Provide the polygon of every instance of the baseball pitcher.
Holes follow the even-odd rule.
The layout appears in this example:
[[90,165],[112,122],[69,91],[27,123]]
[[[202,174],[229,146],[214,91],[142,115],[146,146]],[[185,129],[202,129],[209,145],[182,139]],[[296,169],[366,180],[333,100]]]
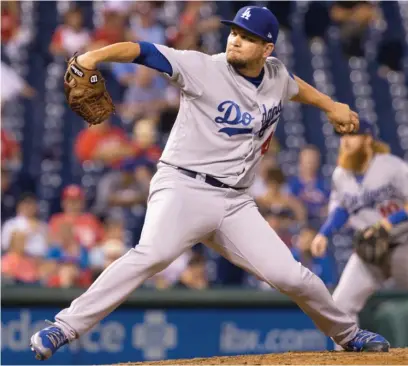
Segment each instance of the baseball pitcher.
[[324,111],[336,130],[341,133],[350,133],[359,129],[359,116],[346,105],[334,101],[297,77],[291,75],[278,58],[270,57],[278,36],[279,25],[276,18],[267,8],[248,6],[239,10],[233,21],[222,21],[232,27],[225,52],[211,56],[195,51],[180,51],[157,44],[142,42],[127,42],[114,44],[73,58],[69,61],[65,81],[66,94],[70,107],[91,124],[100,123],[112,113],[113,107],[102,77],[95,67],[102,62],[138,63],[161,72],[181,89],[181,101],[178,116],[151,183],[146,218],[139,244],[108,267],[85,293],[72,302],[71,306],[57,314],[52,325],[34,334],[31,339],[31,347],[39,360],[49,359],[61,346],[83,335],[127,299],[129,295],[148,278],[166,267],[183,252],[198,242],[204,242],[235,264],[256,275],[293,299],[313,320],[319,329],[348,351],[388,351],[389,343],[382,336],[359,329],[354,319],[338,308],[321,280],[295,260],[286,246],[262,217],[248,191],[263,155],[267,150],[285,103],[291,100],[312,105]]
[[347,313],[355,320],[370,296],[381,287],[386,279],[393,278],[396,288],[408,290],[408,163],[389,153],[389,147],[378,140],[374,124],[361,119],[359,133],[352,135],[345,135],[341,137],[338,165],[333,173],[331,198],[329,206],[331,214],[312,243],[312,253],[316,256],[322,256],[326,251],[328,239],[347,222],[356,231],[353,240],[354,250],[343,272],[338,285],[333,295],[334,300],[338,307]]

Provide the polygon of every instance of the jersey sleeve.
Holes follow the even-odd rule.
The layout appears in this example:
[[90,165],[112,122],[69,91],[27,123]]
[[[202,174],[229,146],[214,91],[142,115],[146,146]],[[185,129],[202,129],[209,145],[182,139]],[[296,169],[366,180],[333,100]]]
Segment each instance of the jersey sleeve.
[[394,186],[398,191],[404,197],[406,202],[408,202],[408,163],[399,158],[393,157],[397,159],[393,163],[393,164],[395,168],[395,178],[393,181]]
[[285,97],[286,101],[288,101],[293,97],[299,93],[299,87],[292,73],[286,70],[287,74],[287,78],[286,93]]
[[200,96],[203,89],[203,74],[206,69],[206,63],[211,57],[203,53],[195,51],[184,51],[178,50],[162,45],[145,42],[140,42],[141,54],[134,62],[154,69],[164,74],[164,76],[177,85],[185,92],[194,97]]
[[336,208],[341,207],[342,207],[342,198],[341,194],[338,189],[339,172],[336,169],[333,173],[331,185],[331,189],[329,199],[328,209],[329,213],[333,212]]

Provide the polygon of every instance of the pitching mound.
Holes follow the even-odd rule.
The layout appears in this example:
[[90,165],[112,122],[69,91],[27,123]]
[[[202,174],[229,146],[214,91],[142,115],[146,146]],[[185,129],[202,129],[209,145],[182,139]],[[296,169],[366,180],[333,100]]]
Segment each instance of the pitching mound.
[[201,358],[149,362],[121,364],[122,365],[182,365],[277,365],[408,365],[408,348],[393,349],[388,353],[359,353],[337,352],[291,352],[280,354],[250,355],[223,357]]

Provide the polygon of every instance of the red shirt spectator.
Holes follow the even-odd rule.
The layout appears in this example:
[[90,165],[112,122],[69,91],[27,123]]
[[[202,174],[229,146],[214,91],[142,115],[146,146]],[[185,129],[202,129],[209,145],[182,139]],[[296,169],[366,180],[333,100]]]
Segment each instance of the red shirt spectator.
[[27,234],[20,231],[15,231],[12,236],[9,252],[4,255],[1,260],[1,271],[4,276],[8,278],[26,283],[31,283],[36,282],[39,278],[39,274],[38,263],[35,259],[30,257],[25,254],[25,249]]
[[84,51],[90,42],[91,38],[88,30],[83,27],[83,16],[81,10],[75,7],[67,11],[64,17],[64,24],[58,26],[53,35],[50,46],[50,52],[55,55],[66,55],[71,56],[76,52]]
[[32,283],[38,281],[38,272],[37,265],[36,261],[32,258],[25,255],[21,255],[14,252],[10,253],[7,253],[3,256],[1,261],[2,273],[7,276],[19,281],[26,283]]
[[5,44],[12,39],[17,32],[19,26],[18,7],[18,3],[14,1],[3,1],[1,9],[1,40],[3,44]]
[[2,128],[1,131],[1,160],[2,164],[9,162],[16,159],[19,159],[20,153],[20,147],[17,141],[7,132]]
[[62,202],[63,212],[53,215],[50,220],[50,231],[52,238],[57,241],[60,230],[60,226],[64,224],[72,224],[74,228],[74,233],[81,243],[87,248],[95,246],[103,239],[104,235],[103,227],[99,220],[92,214],[83,212],[85,202],[84,201],[84,192],[79,186],[75,185],[65,187],[62,198]]
[[94,43],[92,46],[96,48],[115,43],[119,42],[124,41],[126,37],[125,18],[120,12],[113,10],[105,10],[103,15],[104,17],[104,23],[101,27],[96,29],[93,34],[92,38]]
[[91,160],[92,161],[102,161],[104,164],[116,166],[125,158],[134,156],[134,152],[129,140],[126,135],[123,129],[112,125],[107,121],[89,128],[82,130],[75,141],[75,152],[78,159],[81,163]]
[[47,282],[47,287],[60,288],[78,287],[85,288],[89,287],[92,283],[92,274],[90,270],[80,270],[76,264],[68,262],[63,262],[59,263],[57,273],[50,276]]

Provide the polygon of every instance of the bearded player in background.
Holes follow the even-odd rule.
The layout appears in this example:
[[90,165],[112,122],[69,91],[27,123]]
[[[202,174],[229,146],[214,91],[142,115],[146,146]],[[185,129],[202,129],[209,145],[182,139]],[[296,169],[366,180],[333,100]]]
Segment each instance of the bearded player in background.
[[333,174],[332,189],[329,206],[330,215],[313,241],[311,249],[314,256],[321,257],[326,251],[329,239],[347,223],[356,231],[353,241],[355,251],[351,256],[343,272],[338,285],[333,295],[336,304],[344,311],[356,319],[370,296],[383,285],[386,280],[391,278],[398,289],[408,289],[408,164],[397,156],[390,154],[389,146],[379,141],[373,124],[361,119],[359,134],[341,136],[338,164]]

